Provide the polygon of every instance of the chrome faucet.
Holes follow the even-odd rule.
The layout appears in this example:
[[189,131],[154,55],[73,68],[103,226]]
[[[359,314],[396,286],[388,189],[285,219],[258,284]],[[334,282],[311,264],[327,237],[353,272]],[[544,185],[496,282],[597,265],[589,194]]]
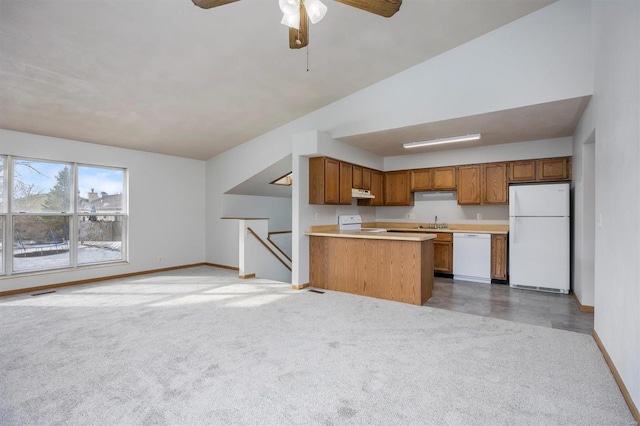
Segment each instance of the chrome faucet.
[[434,222],[434,226],[437,230],[438,226],[438,218],[436,214]]

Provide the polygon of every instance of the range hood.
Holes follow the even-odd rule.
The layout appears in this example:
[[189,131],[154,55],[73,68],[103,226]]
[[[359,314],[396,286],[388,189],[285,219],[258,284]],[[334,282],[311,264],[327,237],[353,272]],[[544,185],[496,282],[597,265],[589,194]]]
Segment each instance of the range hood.
[[352,198],[363,199],[374,199],[375,197],[376,196],[372,195],[370,190],[352,188]]

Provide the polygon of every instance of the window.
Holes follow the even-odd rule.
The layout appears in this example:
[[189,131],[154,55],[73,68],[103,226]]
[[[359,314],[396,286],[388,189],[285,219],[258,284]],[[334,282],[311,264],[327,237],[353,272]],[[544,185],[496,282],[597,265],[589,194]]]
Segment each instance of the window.
[[0,156],[0,275],[4,274],[5,265],[4,256],[5,225],[6,219],[5,187],[6,159],[4,156]]
[[123,208],[124,174],[123,170],[84,166],[78,166],[78,196],[77,200],[78,222],[77,253],[78,252],[78,265],[123,260],[122,255],[124,212]]
[[[86,265],[126,261],[125,250],[127,214],[126,207],[126,170],[72,163],[29,159],[6,156],[0,158],[0,228],[0,254],[3,258],[0,273],[7,275],[56,269],[73,268]],[[12,241],[12,251],[2,250],[4,241]]]

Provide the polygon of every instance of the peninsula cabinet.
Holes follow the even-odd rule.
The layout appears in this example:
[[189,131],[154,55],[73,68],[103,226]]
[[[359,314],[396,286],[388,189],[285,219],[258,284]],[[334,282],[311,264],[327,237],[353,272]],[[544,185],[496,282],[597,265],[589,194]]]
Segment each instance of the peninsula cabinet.
[[422,169],[416,169],[411,171],[411,191],[451,190],[456,190],[457,178],[457,172],[456,167],[452,166],[450,167],[445,167]]
[[410,189],[410,170],[402,170],[398,171],[385,172],[384,176],[384,206],[410,206],[414,205],[414,199]]
[[506,282],[507,278],[507,235],[499,234],[491,234],[491,277],[492,279]]
[[508,204],[507,163],[490,163],[482,165],[481,190],[481,204]]
[[326,157],[315,157],[309,159],[309,204],[351,204],[352,199],[351,188],[352,183],[351,170],[351,164],[330,158]]
[[481,204],[481,191],[480,187],[481,179],[481,165],[467,165],[458,167],[457,203],[461,205],[466,205]]

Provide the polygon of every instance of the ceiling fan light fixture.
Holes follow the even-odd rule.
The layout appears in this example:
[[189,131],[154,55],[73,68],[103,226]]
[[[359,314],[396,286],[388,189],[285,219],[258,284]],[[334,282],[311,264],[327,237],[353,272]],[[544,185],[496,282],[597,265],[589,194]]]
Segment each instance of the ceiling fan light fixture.
[[298,9],[298,12],[294,14],[284,14],[280,24],[282,24],[291,28],[299,29],[300,25],[300,13]]
[[283,14],[288,15],[299,14],[300,4],[300,0],[279,0],[279,7]]
[[320,0],[304,0],[304,4],[306,8],[307,13],[311,22],[315,24],[321,20],[326,14],[327,10],[327,6],[323,4]]
[[481,136],[480,132],[475,134],[471,134],[460,136],[450,137],[431,140],[415,142],[405,143],[402,146],[406,149],[428,146],[468,141],[479,140]]

